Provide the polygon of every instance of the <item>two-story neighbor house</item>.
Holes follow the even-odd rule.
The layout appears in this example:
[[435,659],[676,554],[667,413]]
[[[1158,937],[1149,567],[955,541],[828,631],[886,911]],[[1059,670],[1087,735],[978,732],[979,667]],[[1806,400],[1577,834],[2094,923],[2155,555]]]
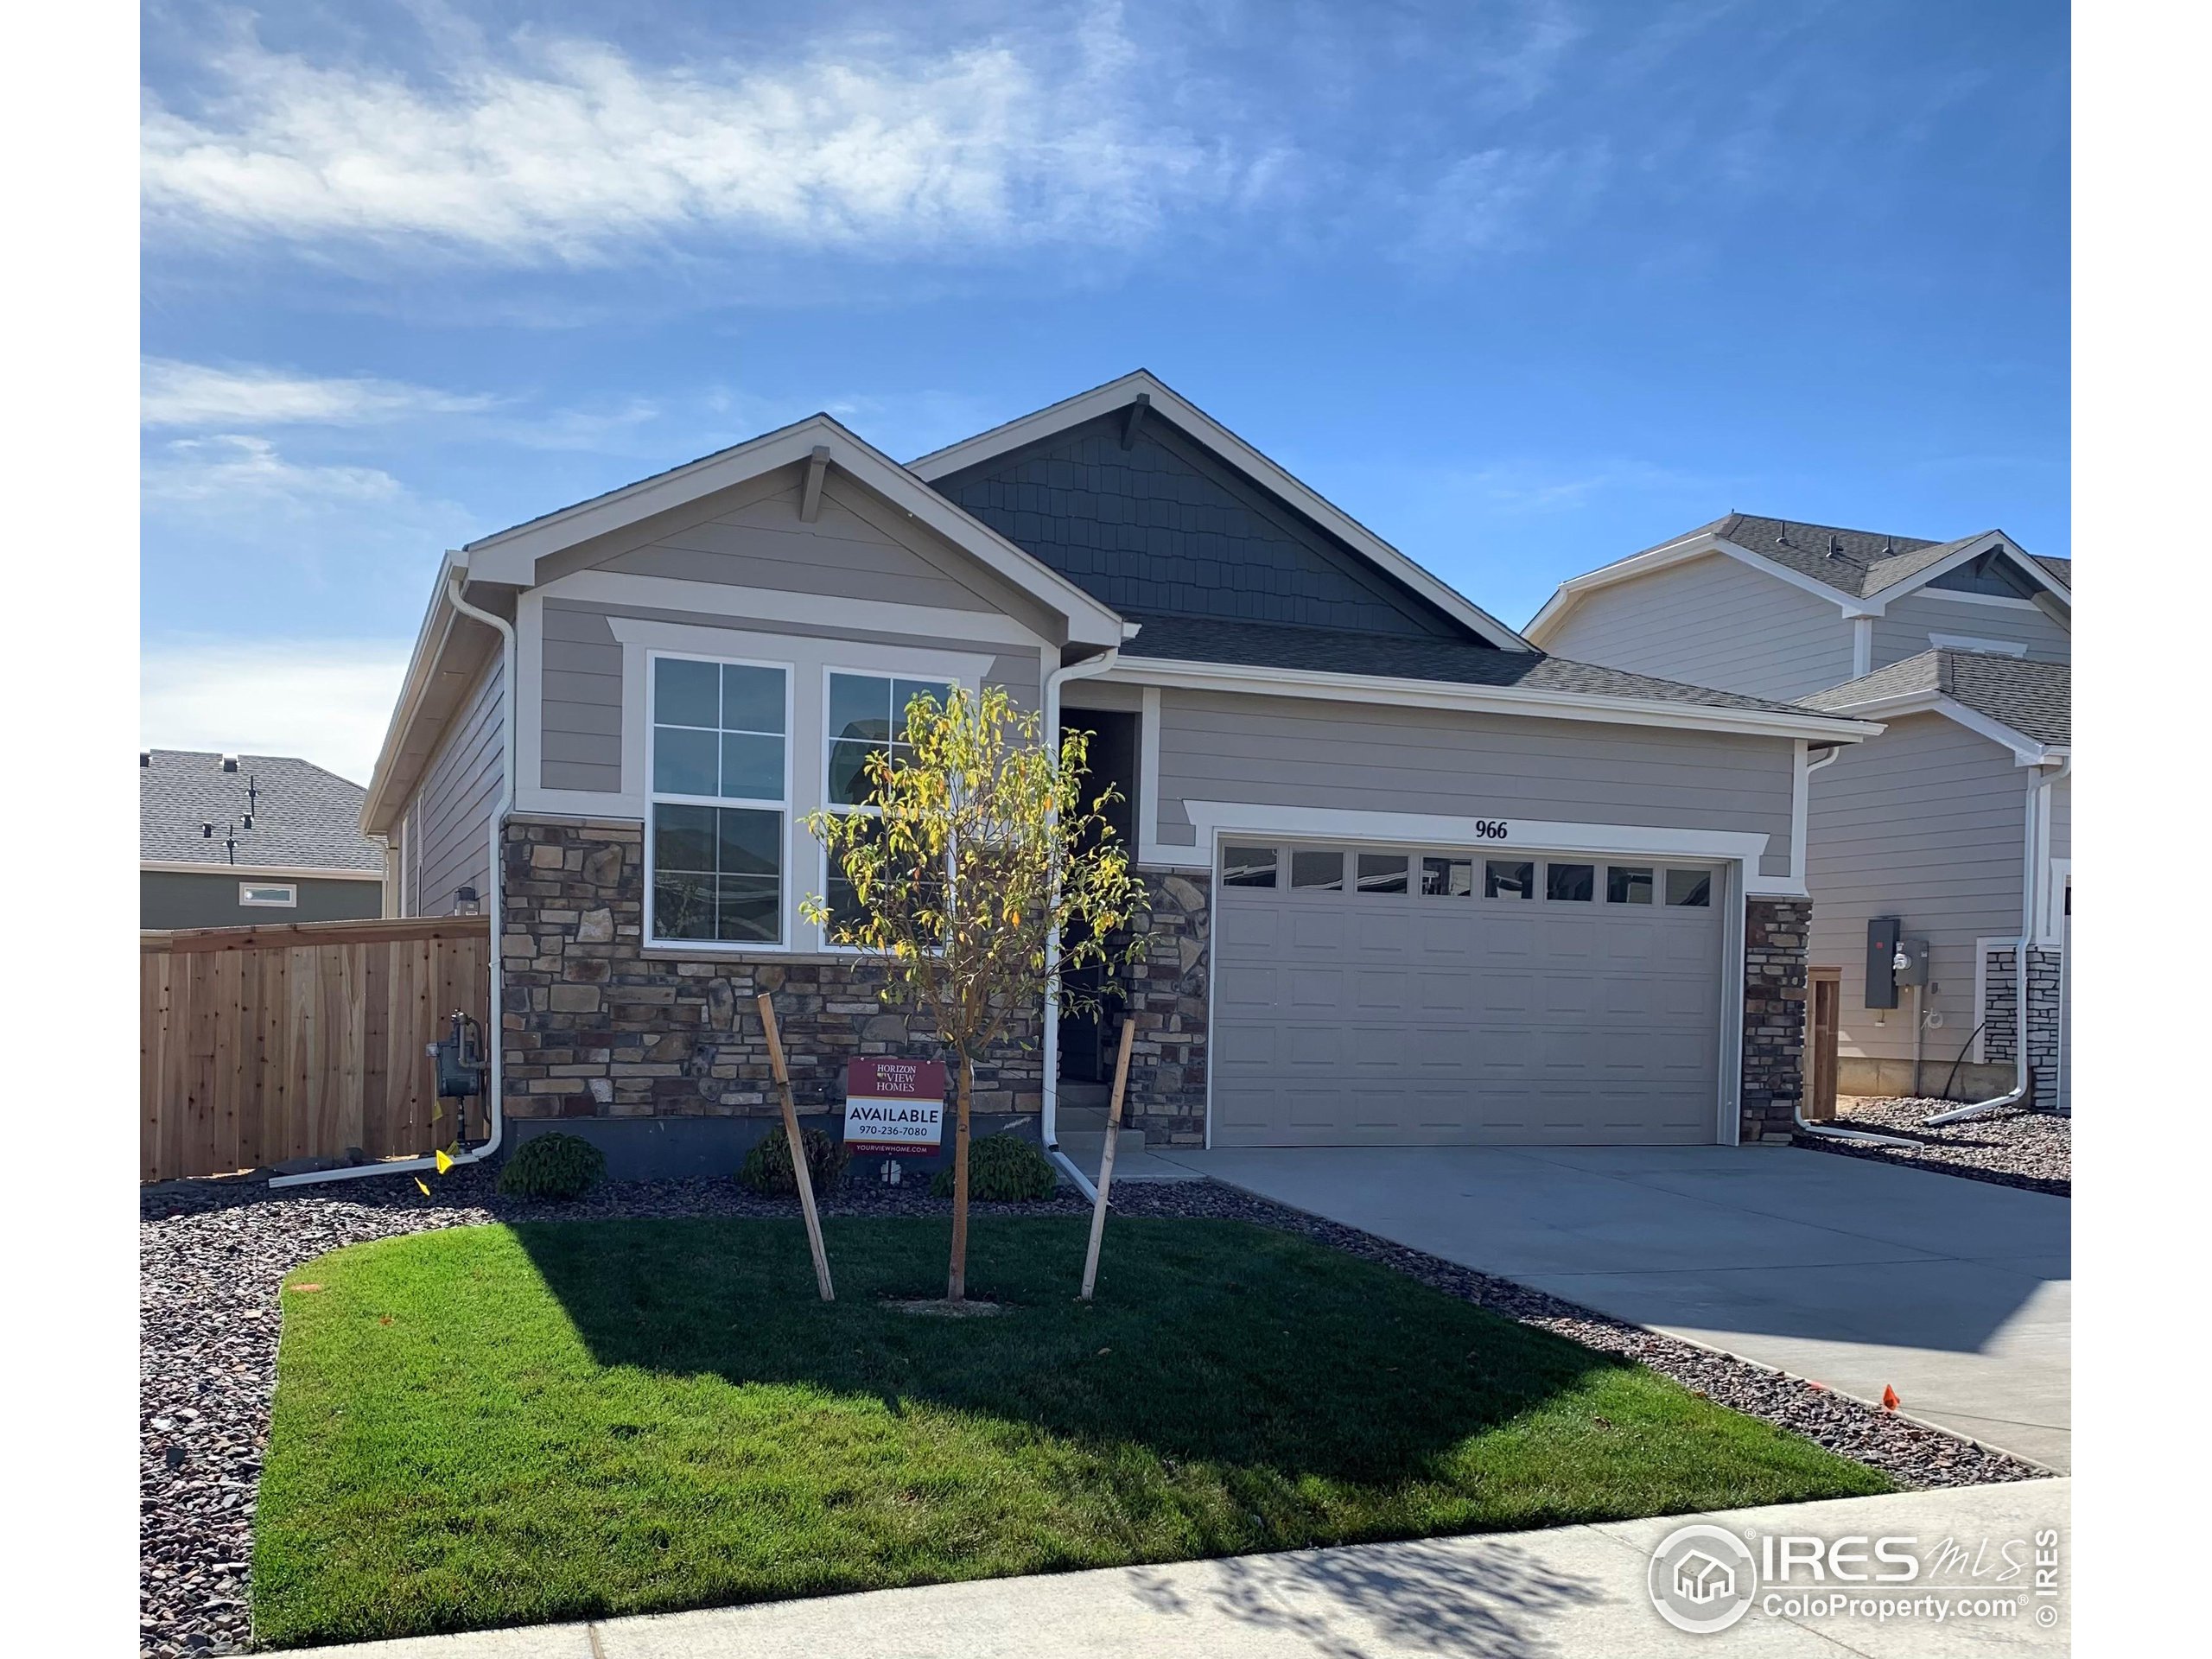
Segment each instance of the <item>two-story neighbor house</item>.
[[[1836,1082],[1843,1094],[1934,1092],[1993,1096],[2017,1077],[2016,1010],[2024,988],[2036,1103],[2068,1108],[2064,944],[2070,912],[2070,561],[2031,556],[1999,531],[1942,543],[1733,513],[1693,532],[1563,583],[1525,630],[1534,643],[1577,658],[1881,721],[1881,737],[1817,758],[1810,771],[1807,880],[1813,903],[1810,964],[1822,1037],[1833,1033]],[[1897,985],[1894,952],[1870,943],[1870,924],[1890,918],[1929,947],[1924,986]]]
[[[1726,1142],[1785,1134],[1799,1099],[1804,975],[1805,777],[1812,747],[1858,742],[1879,728],[1855,717],[1547,656],[1147,374],[1140,372],[902,467],[822,415],[471,543],[442,569],[364,811],[365,828],[397,842],[404,912],[439,913],[461,883],[489,892],[500,943],[499,1093],[518,1134],[554,1122],[601,1141],[619,1167],[728,1167],[772,1109],[754,993],[774,992],[805,1108],[834,1107],[852,1054],[934,1052],[920,1021],[878,1004],[868,970],[799,916],[804,895],[835,891],[804,817],[852,800],[855,768],[918,687],[998,684],[1054,722],[1095,731],[1094,770],[1128,797],[1127,829],[1153,899],[1146,955],[1122,989],[1140,1030],[1129,1109],[1149,1137],[1179,1143]],[[1095,1077],[1099,1035],[1039,1010],[982,1082],[977,1109],[1054,1121],[1060,1078]]]

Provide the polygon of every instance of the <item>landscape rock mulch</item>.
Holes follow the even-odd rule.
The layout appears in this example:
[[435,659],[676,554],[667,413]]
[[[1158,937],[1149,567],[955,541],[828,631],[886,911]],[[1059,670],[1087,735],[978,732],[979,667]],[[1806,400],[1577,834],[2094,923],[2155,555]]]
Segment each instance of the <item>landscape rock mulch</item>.
[[1923,1120],[1956,1106],[1958,1102],[1919,1098],[1864,1098],[1841,1102],[1833,1125],[1907,1138],[1923,1143],[1910,1150],[1833,1141],[1799,1133],[1793,1138],[1798,1146],[2059,1196],[2070,1197],[2070,1116],[2009,1109],[1952,1125],[1930,1129]]
[[[256,1183],[198,1181],[142,1190],[141,1497],[142,1567],[141,1653],[151,1659],[237,1652],[249,1642],[251,1526],[273,1392],[282,1276],[329,1249],[378,1238],[494,1222],[703,1216],[795,1217],[795,1200],[759,1198],[728,1179],[610,1184],[573,1203],[519,1201],[496,1194],[489,1172],[472,1166],[436,1180],[428,1198],[404,1175],[273,1192]],[[1135,1216],[1233,1217],[1287,1230],[1396,1269],[1451,1295],[1648,1366],[1720,1404],[1768,1420],[1918,1488],[2036,1478],[2034,1466],[1820,1388],[1209,1181],[1131,1184],[1116,1196],[1116,1211]],[[919,1184],[899,1189],[855,1184],[823,1195],[830,1215],[929,1215],[950,1211]],[[1046,1201],[973,1205],[976,1217],[1086,1214],[1090,1205],[1065,1189]]]

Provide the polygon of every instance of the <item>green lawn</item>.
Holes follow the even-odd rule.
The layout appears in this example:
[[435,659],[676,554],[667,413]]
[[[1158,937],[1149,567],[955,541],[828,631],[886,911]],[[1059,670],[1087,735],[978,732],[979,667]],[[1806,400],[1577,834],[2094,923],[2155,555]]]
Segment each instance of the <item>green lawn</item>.
[[1077,1220],[982,1218],[973,1235],[971,1293],[1019,1305],[998,1319],[925,1319],[883,1306],[886,1297],[941,1294],[946,1221],[837,1219],[824,1224],[841,1300],[819,1304],[798,1224],[751,1220],[632,1221],[469,1228],[343,1249],[290,1275],[251,1576],[256,1637],[271,1645],[360,1639],[989,1576],[1869,1493],[1890,1489],[1885,1478],[1636,1368],[1471,1307],[1387,1270],[1277,1231],[1231,1222],[1116,1219],[1109,1228],[1097,1304],[1074,1300],[1085,1230]]

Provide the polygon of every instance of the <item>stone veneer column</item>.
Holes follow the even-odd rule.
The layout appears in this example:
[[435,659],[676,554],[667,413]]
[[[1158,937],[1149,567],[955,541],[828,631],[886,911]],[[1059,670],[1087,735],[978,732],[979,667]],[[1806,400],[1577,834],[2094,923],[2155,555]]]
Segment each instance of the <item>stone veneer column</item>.
[[1132,1127],[1142,1128],[1149,1144],[1202,1145],[1205,1128],[1209,1020],[1207,995],[1211,918],[1211,874],[1138,871],[1150,898],[1149,912],[1138,922],[1146,944],[1142,955],[1124,971],[1130,990],[1130,1010],[1137,1023],[1125,1109]]
[[[773,992],[798,1104],[803,1112],[842,1109],[844,1061],[864,1054],[944,1058],[927,1022],[911,1010],[887,1007],[878,997],[881,969],[846,955],[792,955],[740,958],[643,950],[643,830],[636,822],[516,817],[505,829],[501,941],[505,1110],[515,1118],[772,1117],[778,1109],[754,996]],[[977,1114],[1035,1113],[1042,1105],[1034,1019],[976,1072]]]
[[[2032,945],[2028,950],[2028,1058],[2034,1089],[2029,1104],[2045,1111],[2056,1109],[2062,969],[2062,951]],[[2016,1059],[2017,984],[2013,947],[2008,946],[1988,952],[1985,977],[1982,1052],[1986,1063],[2012,1065]]]
[[1810,900],[1751,899],[1746,905],[1743,1054],[1739,1102],[1741,1140],[1746,1144],[1767,1138],[1788,1139],[1802,1092],[1808,1000],[1808,941],[1811,907]]

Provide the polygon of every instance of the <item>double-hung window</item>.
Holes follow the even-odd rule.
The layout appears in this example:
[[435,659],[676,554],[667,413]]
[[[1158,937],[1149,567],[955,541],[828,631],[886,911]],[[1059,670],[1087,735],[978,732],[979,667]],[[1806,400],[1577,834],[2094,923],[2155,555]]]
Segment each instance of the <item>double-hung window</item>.
[[790,670],[782,666],[655,655],[651,661],[651,938],[655,941],[781,946],[784,943],[789,812]]
[[[914,751],[906,741],[908,707],[917,697],[928,696],[942,709],[950,701],[953,687],[947,682],[832,670],[827,679],[823,802],[830,811],[874,810],[867,804],[874,791],[867,764],[870,754],[888,753],[895,763],[911,761]],[[838,860],[831,855],[825,873],[824,899],[831,918],[824,934],[832,942],[840,927],[858,918],[857,897]]]

